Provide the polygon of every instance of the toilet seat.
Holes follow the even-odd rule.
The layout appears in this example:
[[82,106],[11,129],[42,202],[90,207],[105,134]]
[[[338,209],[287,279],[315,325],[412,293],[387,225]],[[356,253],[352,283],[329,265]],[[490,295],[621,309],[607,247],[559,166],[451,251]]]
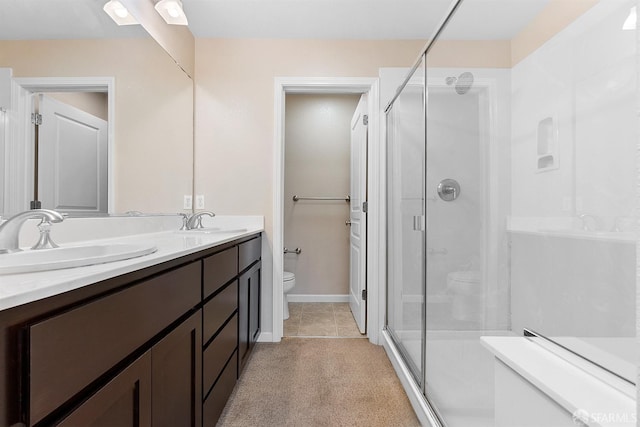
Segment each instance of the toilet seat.
[[466,283],[479,283],[481,278],[480,271],[474,270],[469,270],[467,271],[458,271],[452,272],[447,275],[450,281],[454,281]]
[[478,286],[481,282],[481,271],[471,270],[469,271],[458,271],[452,272],[447,275],[447,285],[449,289],[461,293],[469,294],[478,293],[482,290],[480,286]]

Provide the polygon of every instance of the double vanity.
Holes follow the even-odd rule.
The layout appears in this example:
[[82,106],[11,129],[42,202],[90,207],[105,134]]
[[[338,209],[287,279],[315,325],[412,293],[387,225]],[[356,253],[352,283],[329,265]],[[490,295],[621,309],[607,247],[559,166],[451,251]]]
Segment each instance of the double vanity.
[[[157,219],[136,218],[78,219],[77,229],[94,228],[99,221],[105,230],[119,229],[120,236],[91,241],[59,243],[65,249],[76,247],[140,247],[149,249],[142,255],[123,260],[80,267],[25,273],[0,273],[0,357],[4,380],[0,384],[0,425],[17,425],[211,426],[215,425],[260,333],[261,251],[262,219],[258,217],[214,219],[201,230],[179,230],[180,219],[176,216]],[[127,228],[145,230],[145,234],[122,235]]]

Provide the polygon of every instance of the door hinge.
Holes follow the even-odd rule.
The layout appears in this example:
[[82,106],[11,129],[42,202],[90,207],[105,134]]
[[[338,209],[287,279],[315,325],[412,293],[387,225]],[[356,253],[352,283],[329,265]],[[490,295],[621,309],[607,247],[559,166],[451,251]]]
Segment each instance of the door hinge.
[[362,291],[362,300],[367,300],[367,291],[368,290],[364,289]]
[[369,212],[368,211],[368,201],[366,201],[362,203],[362,211],[365,213]]
[[366,126],[368,125],[369,121],[368,115],[363,115],[363,125]]
[[42,125],[42,115],[38,113],[32,113],[31,116],[31,123],[37,126]]

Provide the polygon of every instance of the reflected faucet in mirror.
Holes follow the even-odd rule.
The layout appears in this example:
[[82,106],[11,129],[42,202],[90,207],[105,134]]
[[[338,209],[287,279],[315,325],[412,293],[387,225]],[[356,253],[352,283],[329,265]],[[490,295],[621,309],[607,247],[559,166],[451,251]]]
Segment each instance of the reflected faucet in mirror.
[[582,230],[587,231],[600,231],[604,228],[602,219],[597,216],[589,214],[583,214],[585,213],[577,215],[581,222]]
[[[37,209],[19,213],[10,218],[0,226],[0,254],[4,254],[22,251],[19,247],[19,236],[22,225],[29,219],[41,219],[40,226],[45,226],[40,228],[41,232],[41,237],[38,243],[33,249],[40,248],[41,244],[52,245],[48,247],[55,247],[48,236],[50,223],[61,223],[64,219],[64,215],[56,211],[45,209]],[[45,234],[44,238],[42,234]]]

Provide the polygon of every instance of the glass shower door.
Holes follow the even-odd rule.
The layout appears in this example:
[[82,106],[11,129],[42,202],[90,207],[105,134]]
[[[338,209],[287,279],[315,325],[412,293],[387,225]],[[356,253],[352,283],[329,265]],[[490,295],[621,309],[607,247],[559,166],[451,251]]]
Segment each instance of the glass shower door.
[[[468,53],[468,45],[449,42],[451,27],[447,26],[431,45],[426,56],[426,91],[427,95],[426,144],[426,324],[425,359],[426,395],[447,427],[488,427],[494,425],[494,355],[483,346],[481,336],[509,335],[509,248],[506,227],[509,209],[509,143],[504,101],[509,93],[509,72],[503,69],[462,66],[456,60]],[[478,2],[464,0],[455,13],[462,11]]]
[[398,348],[419,385],[423,386],[424,346],[424,327],[425,252],[424,216],[425,126],[424,68],[421,62],[416,68],[404,87],[387,112],[387,243],[388,247],[387,270],[387,330]]

